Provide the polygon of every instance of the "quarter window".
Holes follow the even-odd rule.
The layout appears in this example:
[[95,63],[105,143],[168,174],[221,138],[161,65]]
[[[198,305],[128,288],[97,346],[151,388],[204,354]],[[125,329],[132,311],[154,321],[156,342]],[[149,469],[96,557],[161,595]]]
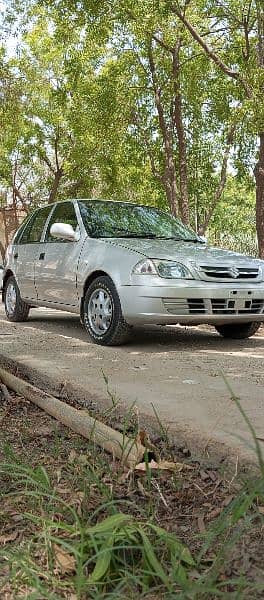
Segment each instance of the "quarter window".
[[43,208],[36,211],[23,230],[23,231],[18,243],[23,244],[35,243],[40,242],[42,233],[46,222],[51,210],[51,206],[47,206]]
[[59,223],[68,224],[72,226],[75,232],[78,226],[78,222],[74,206],[71,202],[62,202],[57,204],[55,208],[51,218],[47,229],[45,241],[52,242],[64,242],[64,240],[60,240],[51,236],[50,232],[51,226],[55,223]]
[[17,244],[22,236],[24,230],[28,224],[32,217],[32,214],[28,215],[27,215],[20,226],[15,233],[14,238],[13,236],[12,244]]

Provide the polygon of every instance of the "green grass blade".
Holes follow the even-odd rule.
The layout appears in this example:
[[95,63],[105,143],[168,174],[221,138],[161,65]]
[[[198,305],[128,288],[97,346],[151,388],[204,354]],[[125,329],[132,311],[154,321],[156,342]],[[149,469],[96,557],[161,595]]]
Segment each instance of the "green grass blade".
[[145,533],[141,527],[138,530],[140,535],[142,539],[145,556],[150,566],[153,570],[153,575],[159,578],[163,582],[165,586],[169,589],[171,588],[171,584],[167,575],[161,564],[157,558],[154,551],[151,543],[148,537]]
[[105,543],[104,541],[104,548],[101,547],[94,569],[88,579],[88,583],[94,584],[103,579],[109,569],[112,555],[113,551],[114,539],[114,535],[111,535]]

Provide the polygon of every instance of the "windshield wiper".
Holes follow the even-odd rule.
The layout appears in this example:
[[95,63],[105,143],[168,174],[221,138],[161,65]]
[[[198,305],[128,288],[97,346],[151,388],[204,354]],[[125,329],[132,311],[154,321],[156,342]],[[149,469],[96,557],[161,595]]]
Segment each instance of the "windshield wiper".
[[156,235],[150,232],[142,233],[138,232],[128,232],[127,230],[116,228],[112,228],[117,232],[112,234],[110,232],[108,233],[104,233],[97,230],[96,230],[91,233],[97,237],[113,238],[115,237],[122,238],[148,238],[153,239],[157,237]]
[[156,234],[146,233],[147,234],[143,233],[127,232],[126,234],[118,235],[118,233],[116,237],[123,238],[140,238],[144,239],[145,238],[150,239],[154,239],[158,236],[154,235]]
[[127,237],[146,238],[155,238],[156,236],[154,233],[150,232],[143,232],[127,231],[127,229],[115,227],[111,228],[118,233],[119,232],[123,233],[122,234],[121,236],[117,235],[117,237]]
[[202,240],[197,238],[187,238],[189,239],[183,239],[182,241],[186,242],[201,243],[203,244],[206,243]]
[[109,232],[101,232],[95,229],[92,233],[93,237],[102,238],[112,238],[116,237],[121,238],[159,239],[166,240],[173,240],[183,242],[204,243],[203,241],[197,238],[183,238],[176,236],[164,236],[160,235],[150,232],[142,232],[128,231],[125,229],[116,227],[112,227],[113,233]]

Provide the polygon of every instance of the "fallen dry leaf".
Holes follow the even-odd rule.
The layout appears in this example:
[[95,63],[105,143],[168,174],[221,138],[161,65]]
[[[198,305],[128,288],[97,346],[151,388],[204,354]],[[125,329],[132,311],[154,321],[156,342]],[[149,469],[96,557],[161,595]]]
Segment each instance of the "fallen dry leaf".
[[157,455],[158,455],[158,451],[156,447],[156,446],[153,445],[149,436],[148,432],[144,430],[140,430],[138,433],[136,440],[136,442],[141,444],[153,452],[155,456],[159,458]]
[[135,471],[141,471],[145,472],[148,468],[155,470],[162,470],[174,472],[179,472],[183,470],[184,469],[190,470],[194,467],[189,466],[184,463],[177,463],[163,460],[158,462],[151,460],[148,464],[147,466],[145,462],[140,463],[135,467]]
[[208,472],[207,470],[208,475],[213,482],[217,481],[218,477],[217,473],[216,473],[213,471],[209,470]]
[[59,484],[55,486],[55,488],[56,492],[63,495],[72,494],[72,489],[61,484]]
[[264,506],[259,506],[258,509],[259,513],[264,514]]
[[146,491],[140,480],[137,481],[137,486],[142,496],[146,497],[150,497],[150,493]]
[[69,506],[76,506],[77,508],[77,513],[80,517],[81,515],[81,507],[85,496],[84,492],[80,491],[77,491],[72,494],[70,499],[69,502]]
[[223,501],[222,504],[224,507],[227,507],[233,499],[235,497],[232,495],[227,496]]
[[201,533],[205,533],[206,529],[203,516],[199,516],[197,520],[198,528],[200,532]]
[[0,538],[0,545],[4,545],[9,542],[14,541],[18,536],[18,531],[13,531],[12,533],[5,535],[1,535]]
[[56,573],[67,574],[74,572],[76,568],[76,562],[74,556],[73,556],[67,552],[60,546],[56,544],[53,544],[53,548],[55,560],[55,569]]
[[32,437],[47,437],[53,434],[54,432],[54,428],[49,426],[41,426],[43,427],[38,427],[38,429],[31,432]]
[[76,451],[73,448],[70,452],[68,459],[68,463],[71,464],[72,464],[76,461],[77,455]]
[[207,518],[209,519],[207,520],[211,520],[217,517],[221,514],[222,510],[221,508],[215,508],[214,510],[209,513]]

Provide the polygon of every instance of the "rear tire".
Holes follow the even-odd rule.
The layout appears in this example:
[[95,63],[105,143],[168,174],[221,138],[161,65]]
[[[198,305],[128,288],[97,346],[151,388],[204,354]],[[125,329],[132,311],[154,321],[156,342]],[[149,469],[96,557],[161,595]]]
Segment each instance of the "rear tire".
[[87,290],[84,298],[82,319],[85,328],[95,343],[102,345],[120,345],[127,342],[131,328],[126,322],[123,316],[119,297],[115,287],[111,279],[107,276],[99,276],[91,283]]
[[14,322],[23,322],[27,320],[29,314],[30,306],[24,302],[21,298],[19,289],[16,280],[14,276],[10,276],[5,284],[4,289],[4,299],[5,309],[6,315],[9,321]]
[[257,332],[261,325],[261,322],[248,322],[250,323],[231,324],[227,324],[223,325],[215,326],[216,331],[224,338],[239,339],[244,339],[248,338],[252,336]]

